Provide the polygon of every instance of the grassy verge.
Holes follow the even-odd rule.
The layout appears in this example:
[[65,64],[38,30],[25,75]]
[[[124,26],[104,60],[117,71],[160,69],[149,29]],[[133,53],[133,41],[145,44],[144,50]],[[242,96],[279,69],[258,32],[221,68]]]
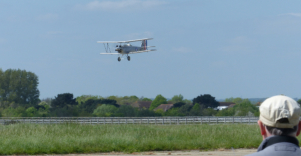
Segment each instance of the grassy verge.
[[162,150],[190,150],[195,149],[206,150],[222,148],[256,148],[262,140],[259,129],[256,125],[237,124],[223,125],[225,124],[213,125],[91,125],[69,124],[53,124],[49,125],[27,124],[14,124],[16,125],[0,126],[0,154],[55,154],[78,153],[108,152],[112,151],[131,152]]

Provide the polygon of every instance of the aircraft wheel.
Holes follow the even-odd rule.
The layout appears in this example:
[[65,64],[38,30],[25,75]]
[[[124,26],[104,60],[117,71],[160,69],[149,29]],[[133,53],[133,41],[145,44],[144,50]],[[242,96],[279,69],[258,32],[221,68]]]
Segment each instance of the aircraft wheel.
[[128,61],[130,61],[130,56],[127,57]]
[[121,58],[119,56],[118,59],[119,63],[121,60]]

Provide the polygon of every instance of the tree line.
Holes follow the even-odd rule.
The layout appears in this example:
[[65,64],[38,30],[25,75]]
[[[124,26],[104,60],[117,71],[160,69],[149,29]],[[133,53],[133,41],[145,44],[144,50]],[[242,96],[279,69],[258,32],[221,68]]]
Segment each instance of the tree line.
[[[159,93],[154,100],[146,97],[128,96],[111,96],[105,97],[99,96],[85,95],[74,97],[72,93],[65,93],[59,94],[53,98],[39,99],[38,78],[34,73],[18,69],[19,70],[9,69],[4,71],[0,68],[0,116],[3,117],[90,117],[94,116],[103,117],[135,117],[168,116],[258,116],[259,112],[258,107],[247,99],[237,98],[229,98],[224,101],[236,103],[234,107],[221,110],[216,109],[219,104],[214,97],[209,94],[202,94],[190,100],[184,98],[181,94],[173,96],[169,101]],[[133,107],[132,104],[141,101],[147,101],[151,102],[150,108],[143,108]],[[166,111],[162,109],[154,109],[162,104],[173,104],[172,108]],[[301,99],[297,102],[301,103]]]

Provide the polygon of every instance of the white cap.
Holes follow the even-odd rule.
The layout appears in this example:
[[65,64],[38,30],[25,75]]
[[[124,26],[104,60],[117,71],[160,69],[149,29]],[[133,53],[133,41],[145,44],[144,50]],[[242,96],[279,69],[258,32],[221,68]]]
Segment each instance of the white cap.
[[[301,112],[299,104],[296,101],[289,97],[282,95],[276,95],[278,96],[274,96],[267,99],[261,104],[260,109],[260,115],[259,119],[263,124],[271,127],[284,128],[292,128],[297,125],[298,125]],[[290,123],[277,123],[278,120],[283,118],[287,118],[289,122]]]

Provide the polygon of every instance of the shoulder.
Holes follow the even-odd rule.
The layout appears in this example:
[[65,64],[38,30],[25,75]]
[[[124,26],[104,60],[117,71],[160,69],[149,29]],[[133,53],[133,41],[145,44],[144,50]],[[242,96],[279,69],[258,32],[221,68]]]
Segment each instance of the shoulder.
[[274,156],[300,156],[301,154],[301,152],[300,147],[296,146],[295,144],[287,143],[279,143],[272,145],[268,147],[261,151],[247,155],[245,156],[267,156],[269,155]]

